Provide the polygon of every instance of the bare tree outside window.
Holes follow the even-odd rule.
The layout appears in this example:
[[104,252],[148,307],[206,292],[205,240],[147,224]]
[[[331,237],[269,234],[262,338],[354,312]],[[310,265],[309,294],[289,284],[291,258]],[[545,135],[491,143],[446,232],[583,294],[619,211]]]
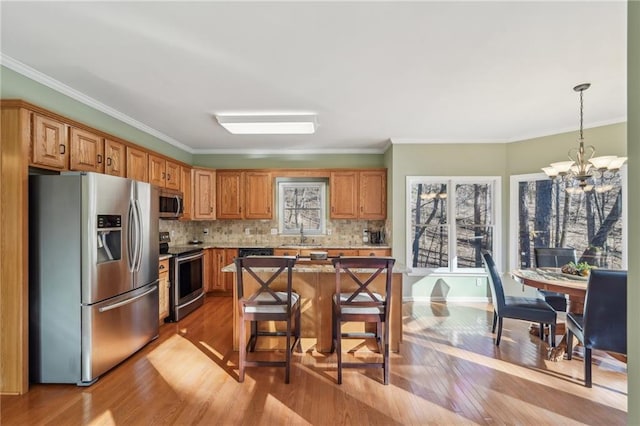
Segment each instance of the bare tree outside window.
[[622,179],[617,175],[607,179],[606,186],[596,184],[593,190],[587,192],[581,191],[571,192],[571,183],[558,179],[552,181],[542,175],[539,179],[523,180],[518,182],[518,231],[519,267],[533,267],[533,247],[575,247],[580,262],[585,262],[602,268],[621,269],[623,256],[622,221]]
[[440,269],[451,271],[468,268],[482,268],[481,250],[493,250],[495,218],[494,179],[480,178],[476,182],[471,178],[445,178],[439,181],[435,178],[416,177],[410,179],[408,187],[408,200],[410,207],[410,226],[411,264],[413,268]]
[[297,234],[303,231],[305,235],[316,235],[325,233],[326,211],[326,182],[278,182],[279,206],[279,215],[280,229],[283,234]]

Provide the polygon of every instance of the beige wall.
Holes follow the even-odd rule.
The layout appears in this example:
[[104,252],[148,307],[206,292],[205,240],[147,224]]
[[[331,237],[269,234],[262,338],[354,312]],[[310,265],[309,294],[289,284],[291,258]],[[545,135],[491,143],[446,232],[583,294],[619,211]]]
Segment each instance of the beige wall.
[[[570,149],[577,146],[578,131],[575,131],[548,136],[525,140],[507,144],[507,154],[508,161],[506,165],[507,175],[541,172],[541,167],[547,166],[552,162],[568,160],[567,153]],[[627,151],[627,123],[612,124],[584,130],[585,145],[593,145],[596,149],[595,156],[604,155],[612,155],[625,156]]]
[[640,405],[636,403],[640,400],[640,315],[637,304],[640,299],[640,237],[640,221],[636,219],[640,216],[640,166],[640,106],[640,40],[640,2],[631,0],[628,4],[628,99],[628,151],[629,163],[628,174],[629,182],[634,182],[628,188],[629,208],[629,218],[635,218],[629,221],[629,248],[628,253],[629,265],[628,288],[628,416],[628,425],[640,425]]
[[[388,157],[392,165],[389,170],[391,186],[389,209],[392,219],[392,247],[394,256],[400,263],[407,264],[406,247],[406,176],[500,176],[502,180],[502,196],[505,200],[507,190],[505,169],[507,148],[505,144],[394,144]],[[486,286],[476,284],[476,279],[472,278],[412,277],[405,277],[403,289],[405,297],[422,298],[433,296],[466,297],[486,297]],[[507,229],[507,209],[503,208],[502,215],[504,223],[503,229]],[[506,241],[506,235],[503,234],[503,245]]]

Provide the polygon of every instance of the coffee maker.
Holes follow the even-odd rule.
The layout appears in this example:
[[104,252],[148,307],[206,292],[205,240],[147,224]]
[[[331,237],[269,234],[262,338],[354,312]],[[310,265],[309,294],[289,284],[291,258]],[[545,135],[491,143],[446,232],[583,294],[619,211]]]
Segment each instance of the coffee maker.
[[384,231],[381,229],[369,229],[368,233],[369,235],[369,240],[370,244],[379,245],[384,244],[384,238],[385,240]]

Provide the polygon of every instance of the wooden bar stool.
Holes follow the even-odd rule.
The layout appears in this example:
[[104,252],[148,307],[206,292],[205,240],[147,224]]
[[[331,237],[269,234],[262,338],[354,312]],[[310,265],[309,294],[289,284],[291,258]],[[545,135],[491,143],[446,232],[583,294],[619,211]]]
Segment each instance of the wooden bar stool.
[[[383,383],[387,386],[389,379],[389,320],[392,274],[392,269],[396,259],[386,257],[340,257],[332,260],[336,271],[336,291],[333,297],[332,309],[333,331],[333,342],[332,347],[337,353],[337,383],[342,384],[342,367],[358,368],[371,367],[383,369]],[[379,351],[382,356],[382,362],[356,362],[350,363],[342,362],[342,347],[341,342],[343,338],[371,338],[375,338]],[[351,333],[342,331],[343,322],[353,322],[376,323],[375,332]],[[385,293],[381,294],[374,292],[371,285],[378,276],[383,276],[385,280]],[[345,281],[356,284],[357,288],[354,292],[344,292],[343,277],[348,277]]]
[[[238,319],[239,341],[239,381],[244,382],[245,366],[280,366],[285,367],[285,383],[289,383],[292,351],[299,341],[301,310],[300,296],[292,291],[292,270],[297,258],[290,256],[250,256],[235,259],[236,271],[239,314]],[[247,360],[247,349],[254,351],[258,336],[286,336],[285,361],[269,361]],[[258,321],[281,321],[286,323],[286,331],[258,331]],[[243,271],[247,273],[258,283],[259,287],[255,292],[247,297],[243,296],[245,284]],[[282,273],[286,273],[286,291],[276,291],[271,286]],[[245,325],[248,320],[251,324],[251,335],[248,343],[246,340],[246,332]],[[261,278],[260,273],[268,273],[268,279]]]

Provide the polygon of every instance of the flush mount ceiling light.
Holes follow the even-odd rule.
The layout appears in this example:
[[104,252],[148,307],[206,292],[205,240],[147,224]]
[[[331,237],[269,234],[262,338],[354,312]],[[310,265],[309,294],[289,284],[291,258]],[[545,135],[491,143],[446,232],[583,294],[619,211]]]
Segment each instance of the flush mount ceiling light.
[[311,134],[315,133],[316,123],[316,114],[216,114],[215,116],[220,125],[233,134]]
[[[554,179],[559,176],[562,179],[566,178],[577,182],[577,187],[568,187],[566,191],[573,192],[590,191],[594,189],[594,177],[598,176],[604,181],[607,176],[609,177],[618,172],[628,157],[606,156],[594,157],[595,151],[595,147],[591,145],[585,146],[583,134],[583,92],[590,87],[590,83],[583,83],[574,87],[574,91],[579,92],[580,96],[580,126],[579,131],[578,146],[571,149],[568,153],[569,161],[555,162],[542,169],[549,178]],[[602,181],[600,187],[595,187],[596,191],[600,192],[608,190],[610,185],[605,185]]]

